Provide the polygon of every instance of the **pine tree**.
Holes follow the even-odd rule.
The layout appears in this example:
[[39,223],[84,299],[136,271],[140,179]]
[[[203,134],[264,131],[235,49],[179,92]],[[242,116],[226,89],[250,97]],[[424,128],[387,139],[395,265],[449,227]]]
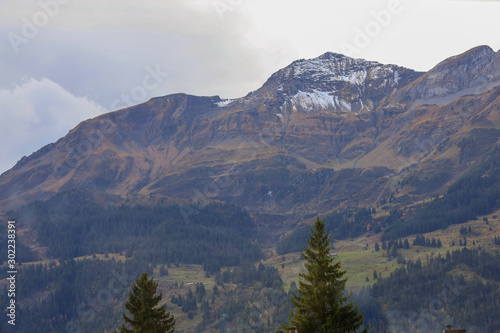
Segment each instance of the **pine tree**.
[[124,323],[121,328],[121,333],[173,333],[175,329],[175,322],[174,317],[167,312],[164,306],[157,306],[162,297],[162,293],[156,296],[158,283],[155,283],[152,278],[148,279],[148,273],[144,272],[132,285],[128,300],[125,304],[126,308],[133,318],[131,318],[124,314],[123,315],[126,324],[132,327],[132,329],[127,329]]
[[363,324],[364,318],[363,313],[359,313],[359,308],[350,299],[351,295],[345,296],[345,290],[346,278],[343,278],[345,271],[341,270],[341,262],[334,263],[335,259],[329,256],[331,238],[325,230],[324,220],[317,218],[308,240],[308,245],[302,253],[307,273],[300,273],[298,293],[292,293],[291,301],[296,311],[292,311],[289,318],[291,326],[296,326],[299,333],[306,333],[327,332],[331,333],[356,332]]
[[164,266],[166,265],[162,265],[161,267],[160,265],[160,271],[159,269],[160,276],[165,276],[169,275],[168,269]]

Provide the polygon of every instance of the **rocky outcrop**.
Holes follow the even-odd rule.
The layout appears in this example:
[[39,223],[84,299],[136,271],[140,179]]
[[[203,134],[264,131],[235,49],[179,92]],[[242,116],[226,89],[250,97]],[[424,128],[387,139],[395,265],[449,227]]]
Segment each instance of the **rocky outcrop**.
[[399,91],[394,97],[405,100],[414,101],[419,100],[419,104],[438,104],[443,105],[451,100],[467,94],[472,94],[481,93],[494,87],[500,85],[500,52],[494,52],[489,46],[479,46],[460,55],[454,56],[444,60],[411,84]]

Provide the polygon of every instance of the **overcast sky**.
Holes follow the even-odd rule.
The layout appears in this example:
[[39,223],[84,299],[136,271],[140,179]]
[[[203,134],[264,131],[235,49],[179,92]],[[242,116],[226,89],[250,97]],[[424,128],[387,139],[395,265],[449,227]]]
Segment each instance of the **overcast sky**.
[[145,101],[152,97],[181,92],[197,95],[218,95],[224,98],[240,97],[260,87],[271,74],[297,59],[316,57],[328,51],[343,53],[354,57],[401,65],[418,70],[427,71],[443,59],[482,44],[490,45],[496,52],[500,47],[500,1],[415,0],[193,0],[35,0],[0,0],[0,173],[10,168],[22,157],[63,136],[81,121],[111,111]]

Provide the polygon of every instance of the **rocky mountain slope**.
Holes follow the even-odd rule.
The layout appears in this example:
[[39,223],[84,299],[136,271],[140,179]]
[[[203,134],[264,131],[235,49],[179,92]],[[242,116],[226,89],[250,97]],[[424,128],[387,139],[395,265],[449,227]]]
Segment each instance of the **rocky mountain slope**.
[[[178,94],[155,98],[143,104],[109,113],[81,123],[61,139],[20,160],[13,168],[0,176],[0,210],[6,210],[36,199],[44,199],[64,190],[85,188],[109,203],[179,203],[203,205],[211,201],[226,201],[248,209],[253,216],[260,216],[263,222],[298,222],[308,217],[326,213],[345,206],[377,206],[393,197],[416,201],[442,193],[452,181],[475,166],[500,142],[500,54],[485,45],[445,60],[424,74],[410,69],[328,53],[314,59],[296,61],[272,75],[260,89],[234,100]],[[401,182],[411,185],[399,189]]]

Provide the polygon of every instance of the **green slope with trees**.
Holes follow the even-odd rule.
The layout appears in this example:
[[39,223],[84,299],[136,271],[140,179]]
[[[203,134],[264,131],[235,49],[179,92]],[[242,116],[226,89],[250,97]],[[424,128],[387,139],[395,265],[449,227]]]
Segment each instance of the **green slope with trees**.
[[236,266],[243,260],[257,261],[263,256],[260,248],[252,242],[256,233],[256,226],[246,211],[229,204],[212,204],[202,208],[188,207],[195,212],[186,220],[183,215],[184,206],[104,206],[93,201],[87,197],[85,192],[72,191],[57,195],[46,201],[38,201],[26,206],[11,214],[12,218],[29,225],[35,230],[38,242],[48,247],[48,255],[55,258],[66,259],[97,253],[122,252],[126,255],[151,264],[162,263],[188,263],[205,265],[209,271],[217,271],[220,266]]

